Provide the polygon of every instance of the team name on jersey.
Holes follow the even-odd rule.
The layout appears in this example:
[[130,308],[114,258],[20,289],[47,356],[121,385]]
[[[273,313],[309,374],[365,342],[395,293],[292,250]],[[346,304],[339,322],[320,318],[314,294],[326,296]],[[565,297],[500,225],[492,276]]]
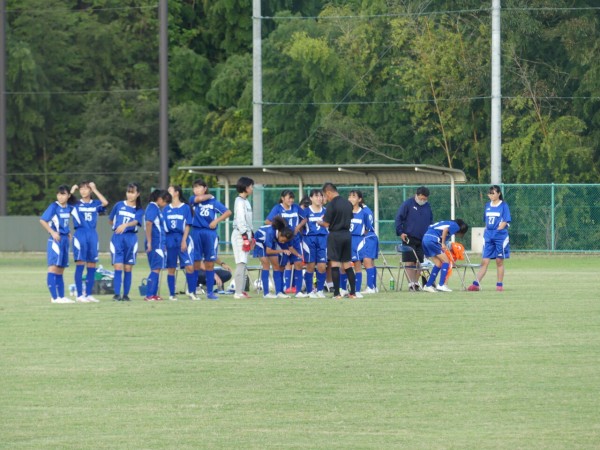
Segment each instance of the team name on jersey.
[[170,220],[184,220],[184,216],[180,214],[167,214],[167,219]]
[[500,217],[500,212],[493,212],[488,210],[487,212],[486,210],[486,214],[487,216],[496,217]]
[[354,218],[350,221],[353,223],[355,223],[359,225],[362,225],[363,221],[359,218]]
[[119,210],[119,215],[121,216],[125,216],[130,218],[135,219],[136,216],[135,213],[133,213],[126,211],[121,210],[120,212]]
[[59,213],[59,217],[62,219],[66,219],[70,218],[70,213],[66,213],[63,212]]
[[322,220],[323,216],[319,216],[315,217],[316,216],[311,216],[309,219],[310,222],[320,222]]
[[95,207],[85,207],[79,206],[78,209],[79,211],[84,213],[89,212],[97,212],[97,208]]
[[284,212],[280,214],[282,218],[296,218],[298,217],[298,213],[297,212],[291,213],[286,213]]

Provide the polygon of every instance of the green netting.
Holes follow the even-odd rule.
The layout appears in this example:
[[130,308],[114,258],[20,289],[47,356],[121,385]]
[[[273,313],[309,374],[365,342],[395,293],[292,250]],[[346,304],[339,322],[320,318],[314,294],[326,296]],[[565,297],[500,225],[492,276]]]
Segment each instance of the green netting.
[[[523,185],[502,185],[504,197],[511,209],[512,221],[510,230],[511,250],[516,251],[600,252],[600,184],[564,185],[553,184]],[[395,233],[394,218],[400,204],[415,193],[417,186],[379,186],[379,234],[383,249],[391,251],[397,240]],[[456,201],[455,212],[456,218],[462,218],[472,227],[483,227],[483,207],[488,200],[487,193],[490,185],[456,185],[455,197]],[[450,218],[450,185],[435,185],[427,187],[431,190],[430,200],[435,220],[445,220]],[[284,187],[261,187],[264,214],[267,215],[273,205],[279,201],[279,194]],[[347,195],[351,189],[359,189],[363,192],[366,203],[372,208],[374,198],[372,185],[358,185],[356,186],[338,186],[341,195]],[[220,200],[224,201],[223,188],[211,190]],[[232,201],[237,196],[233,188],[229,193]],[[462,241],[470,243],[471,237],[469,232]],[[305,186],[304,193],[308,192],[311,188],[321,186]],[[286,187],[296,192],[297,186],[291,185]],[[259,226],[264,223],[258,219],[254,226]]]

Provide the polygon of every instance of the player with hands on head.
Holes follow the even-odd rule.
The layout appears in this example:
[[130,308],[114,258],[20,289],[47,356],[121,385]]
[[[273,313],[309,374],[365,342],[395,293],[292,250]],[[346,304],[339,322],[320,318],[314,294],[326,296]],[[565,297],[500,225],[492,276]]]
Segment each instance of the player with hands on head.
[[[92,294],[95,281],[96,266],[99,260],[99,242],[97,230],[98,215],[105,212],[108,201],[100,192],[93,181],[83,181],[78,184],[73,185],[70,191],[73,195],[78,189],[81,197],[75,204],[72,212],[75,230],[73,238],[73,253],[76,266],[74,279],[76,288],[78,302],[99,302]],[[83,271],[87,265],[85,296],[83,294]],[[97,197],[92,199],[92,192]]]

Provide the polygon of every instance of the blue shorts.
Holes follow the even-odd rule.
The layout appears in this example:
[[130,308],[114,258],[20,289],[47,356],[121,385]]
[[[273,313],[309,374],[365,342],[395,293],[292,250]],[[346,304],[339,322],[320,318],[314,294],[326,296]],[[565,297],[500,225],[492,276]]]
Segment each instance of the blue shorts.
[[439,255],[445,252],[442,249],[441,242],[440,238],[435,236],[425,235],[423,238],[422,243],[423,251],[426,257],[431,257]]
[[[293,239],[293,240],[289,242],[288,247],[290,248],[294,248],[299,255],[302,255],[302,243],[301,239],[299,235],[296,235]],[[289,254],[291,255],[285,255],[290,259],[285,263],[287,264],[288,262],[292,264],[296,262],[302,262],[302,257],[295,256],[294,254]]]
[[69,267],[69,235],[60,235],[61,238],[59,242],[54,241],[53,237],[49,237],[47,244],[47,266]]
[[218,254],[218,247],[219,241],[217,231],[205,228],[192,228],[192,237],[194,249],[193,250],[193,261],[216,261]]
[[147,253],[148,260],[149,266],[151,270],[164,269],[166,261],[166,253],[164,249],[158,248],[159,249],[154,249]]
[[379,254],[379,243],[378,236],[374,233],[370,233],[364,236],[363,242],[363,246],[358,248],[357,251],[358,257],[361,261],[367,258],[375,260]]
[[280,267],[285,267],[288,263],[292,264],[299,259],[292,254],[288,255],[283,253],[277,255]]
[[75,261],[93,262],[94,263],[98,262],[99,258],[99,242],[97,230],[88,228],[79,228],[75,230],[73,240],[73,253]]
[[364,245],[364,236],[360,235],[352,235],[352,243],[351,258],[352,262],[359,261],[360,261],[358,254],[359,246],[361,249]]
[[127,232],[122,234],[115,234],[111,237],[110,248],[111,256],[113,265],[117,264],[134,265],[136,264],[136,260],[138,248],[138,240],[137,233]]
[[273,256],[277,256],[275,255],[267,255],[266,251],[266,247],[264,242],[256,241],[255,246],[253,250],[253,257],[257,258]]
[[306,263],[327,263],[327,235],[307,235],[302,238],[302,254]]
[[485,238],[482,253],[482,258],[487,259],[494,259],[498,258],[507,259],[510,257],[510,249],[508,233],[507,232],[504,236],[500,236],[492,239]]
[[194,247],[193,242],[190,236],[188,236],[187,243],[187,251],[181,251],[181,242],[184,234],[179,233],[167,233],[166,238],[167,253],[166,264],[166,268],[177,268],[177,262],[179,261],[179,267],[182,268],[193,265],[193,251]]

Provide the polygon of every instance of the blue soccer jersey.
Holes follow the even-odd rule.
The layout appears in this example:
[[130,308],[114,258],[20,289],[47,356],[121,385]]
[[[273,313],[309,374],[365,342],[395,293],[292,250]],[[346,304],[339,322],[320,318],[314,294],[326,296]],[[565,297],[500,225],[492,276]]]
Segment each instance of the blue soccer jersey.
[[426,236],[437,238],[439,242],[443,233],[444,229],[448,229],[447,238],[448,239],[453,235],[460,231],[460,227],[456,222],[452,221],[440,221],[431,225],[426,232]]
[[192,226],[198,228],[210,228],[210,223],[220,215],[224,214],[228,209],[225,205],[213,198],[199,203],[194,203],[195,196],[191,196],[189,202],[193,210],[193,217]]
[[125,233],[134,233],[138,231],[140,225],[143,224],[144,216],[144,211],[142,208],[138,208],[127,205],[126,201],[117,202],[109,214],[109,219],[113,222],[112,229],[114,230],[121,225],[135,220],[138,224],[134,227],[128,227],[125,229]]
[[484,219],[486,227],[484,233],[484,245],[482,253],[482,257],[491,259],[502,258],[506,259],[510,257],[510,249],[508,231],[508,225],[502,229],[497,229],[503,221],[510,225],[511,219],[509,208],[506,202],[500,201],[499,205],[493,206],[490,201],[486,205],[484,211]]
[[166,223],[168,233],[176,233],[183,234],[186,226],[190,226],[192,223],[192,217],[190,205],[182,203],[182,204],[176,207],[168,205],[164,208],[163,213]]
[[254,234],[255,244],[253,255],[255,257],[273,256],[271,255],[267,255],[266,250],[267,248],[276,249],[276,230],[270,225],[265,225],[256,230]]
[[312,236],[321,235],[326,236],[328,232],[327,228],[320,226],[319,223],[323,220],[323,216],[325,215],[326,208],[323,207],[320,212],[316,212],[312,210],[312,206],[306,207],[308,208],[301,209],[301,215],[300,220],[307,219],[305,226],[303,227],[302,234],[306,236]]
[[271,211],[267,217],[268,221],[272,222],[276,216],[280,216],[287,222],[289,227],[294,231],[302,219],[301,214],[301,208],[295,203],[291,205],[290,209],[285,209],[281,203],[274,206]]
[[40,219],[48,223],[51,229],[57,232],[61,235],[68,235],[70,232],[70,227],[69,220],[72,214],[73,206],[71,205],[67,205],[63,208],[58,202],[54,202],[48,206],[48,207],[42,215]]
[[[484,214],[484,220],[486,227],[486,234],[490,231],[490,235],[497,231],[499,226],[501,222],[506,222],[510,224],[511,218],[509,208],[506,202],[501,201],[498,205],[492,206],[491,202],[488,202],[485,207]],[[500,231],[507,230],[505,229]]]
[[90,229],[96,229],[99,214],[105,212],[105,208],[100,200],[96,199],[93,199],[87,202],[80,200],[75,204],[72,212],[75,229],[83,228]]
[[167,229],[161,209],[156,203],[152,202],[147,205],[145,213],[146,226],[148,226],[148,222],[152,223],[151,238],[151,244],[153,249],[163,248],[166,244],[166,233]]
[[366,234],[370,226],[372,229],[372,224],[369,218],[368,211],[362,208],[358,211],[353,213],[353,217],[351,221],[350,230],[352,236],[362,236]]

